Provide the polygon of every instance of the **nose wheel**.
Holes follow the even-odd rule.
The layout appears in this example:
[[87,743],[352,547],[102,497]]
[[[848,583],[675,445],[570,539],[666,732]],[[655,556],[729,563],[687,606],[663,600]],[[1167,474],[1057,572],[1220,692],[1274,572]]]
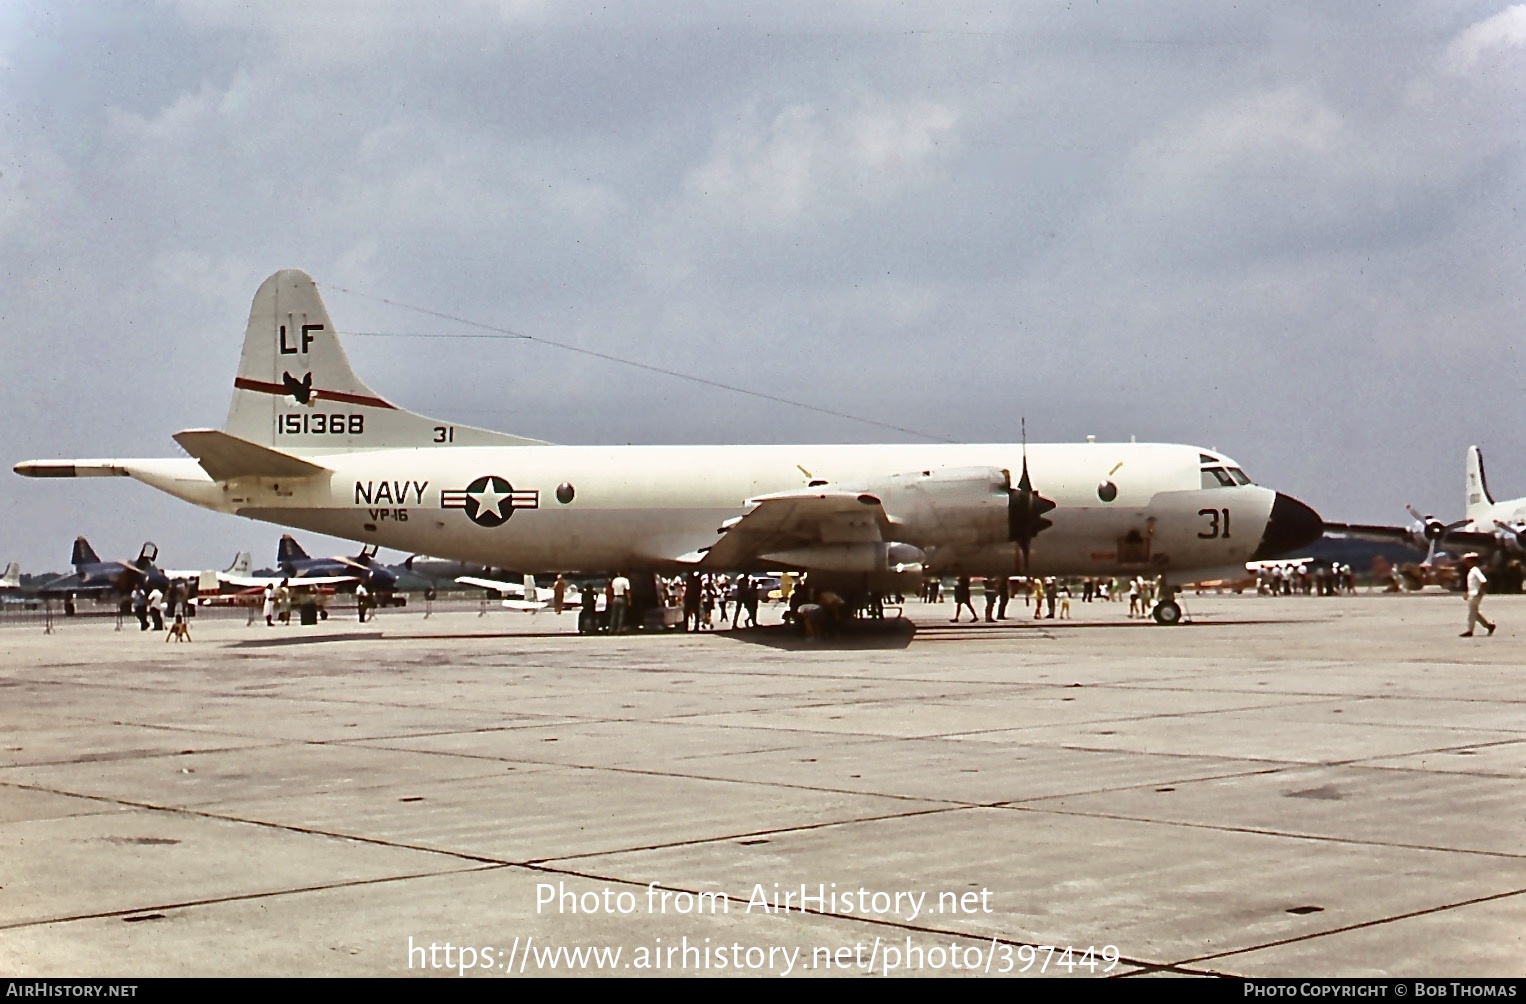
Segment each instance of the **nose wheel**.
[[1162,575],[1159,586],[1158,600],[1153,609],[1152,614],[1157,624],[1165,626],[1173,626],[1181,623],[1183,615],[1182,607],[1175,600],[1177,589],[1166,581]]

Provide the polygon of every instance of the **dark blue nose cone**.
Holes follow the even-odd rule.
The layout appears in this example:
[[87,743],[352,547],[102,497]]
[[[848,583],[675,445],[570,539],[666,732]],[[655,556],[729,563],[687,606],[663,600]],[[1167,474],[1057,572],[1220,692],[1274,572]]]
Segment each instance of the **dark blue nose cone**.
[[1323,533],[1323,523],[1321,517],[1310,507],[1282,493],[1277,493],[1260,544],[1250,560],[1256,561],[1268,560],[1308,546],[1320,539]]

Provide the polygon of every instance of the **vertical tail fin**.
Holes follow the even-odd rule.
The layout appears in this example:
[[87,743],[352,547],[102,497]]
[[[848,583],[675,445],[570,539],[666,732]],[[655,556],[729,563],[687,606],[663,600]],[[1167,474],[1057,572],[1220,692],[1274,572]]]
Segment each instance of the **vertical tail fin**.
[[283,568],[295,561],[309,560],[309,556],[290,534],[283,534],[278,544],[277,565]]
[[0,576],[0,588],[19,588],[21,584],[20,579],[20,569],[19,562],[12,561],[6,567],[3,576]]
[[227,574],[247,576],[252,572],[252,556],[250,552],[242,551],[236,554],[233,561],[225,571]]
[[83,565],[101,563],[101,560],[84,536],[78,536],[74,542],[70,564],[77,568]]
[[1481,451],[1479,447],[1475,445],[1468,448],[1465,481],[1465,498],[1466,506],[1465,515],[1469,521],[1479,521],[1488,519],[1494,500],[1487,487]]
[[353,371],[313,280],[300,270],[284,270],[268,277],[256,293],[252,305],[225,431],[244,440],[293,452],[322,452],[443,446],[538,445],[537,441],[432,419],[396,407],[375,393]]

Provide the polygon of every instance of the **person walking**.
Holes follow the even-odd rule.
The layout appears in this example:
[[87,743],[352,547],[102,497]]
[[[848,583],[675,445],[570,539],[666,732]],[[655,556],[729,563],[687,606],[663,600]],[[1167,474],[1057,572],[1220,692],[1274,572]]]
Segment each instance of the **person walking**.
[[979,622],[979,617],[972,605],[971,598],[971,576],[959,576],[956,580],[954,595],[956,607],[955,616],[951,622],[958,623],[963,609],[969,609],[972,622]]
[[164,612],[165,608],[164,593],[156,586],[148,595],[147,599],[148,611],[153,623],[153,631],[164,631]]
[[140,584],[133,589],[131,596],[131,608],[134,615],[140,623],[140,631],[147,631],[149,627],[147,608],[147,595]]
[[1474,551],[1463,556],[1463,563],[1467,571],[1465,596],[1468,608],[1468,617],[1466,630],[1461,633],[1461,637],[1473,637],[1475,624],[1482,624],[1490,637],[1495,632],[1497,625],[1483,617],[1480,610],[1481,604],[1489,582],[1479,565],[1479,555]]

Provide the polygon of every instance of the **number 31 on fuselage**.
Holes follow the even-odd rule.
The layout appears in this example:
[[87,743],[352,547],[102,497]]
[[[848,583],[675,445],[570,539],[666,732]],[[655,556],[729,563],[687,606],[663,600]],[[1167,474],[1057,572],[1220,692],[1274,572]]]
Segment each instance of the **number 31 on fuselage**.
[[842,590],[904,589],[922,575],[1148,575],[1189,582],[1309,545],[1322,532],[1320,518],[1303,503],[1255,484],[1227,457],[1195,447],[1159,444],[680,446],[561,446],[419,416],[383,400],[354,374],[312,279],[288,269],[264,281],[253,302],[228,417],[222,429],[189,429],[174,437],[193,459],[28,461],[15,468],[30,477],[128,476],[210,509],[408,551],[533,572],[799,570]]

